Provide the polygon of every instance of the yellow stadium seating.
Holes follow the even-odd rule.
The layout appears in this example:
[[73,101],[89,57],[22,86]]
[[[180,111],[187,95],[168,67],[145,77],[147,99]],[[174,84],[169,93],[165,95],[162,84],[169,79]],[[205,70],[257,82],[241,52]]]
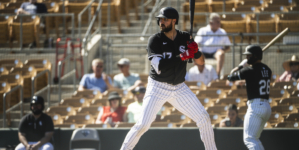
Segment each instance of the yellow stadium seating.
[[70,106],[52,106],[50,107],[46,110],[47,115],[48,114],[58,114],[64,118],[69,115],[76,115],[76,112],[74,108]]

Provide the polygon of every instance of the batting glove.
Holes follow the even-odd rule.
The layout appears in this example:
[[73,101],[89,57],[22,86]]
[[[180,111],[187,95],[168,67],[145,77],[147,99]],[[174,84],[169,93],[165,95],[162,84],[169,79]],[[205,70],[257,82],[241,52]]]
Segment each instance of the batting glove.
[[187,50],[183,53],[180,54],[181,61],[182,59],[183,61],[191,58],[194,58],[194,51],[192,50],[188,50],[190,49]]
[[198,44],[195,42],[194,41],[192,42],[187,41],[187,49],[190,50],[194,51],[195,54],[198,50]]

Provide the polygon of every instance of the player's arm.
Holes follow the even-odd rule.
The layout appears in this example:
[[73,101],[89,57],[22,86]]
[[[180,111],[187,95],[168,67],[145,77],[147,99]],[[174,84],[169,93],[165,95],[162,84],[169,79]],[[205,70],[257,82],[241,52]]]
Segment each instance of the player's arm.
[[25,133],[18,132],[19,141],[27,148],[25,149],[29,149],[31,146],[29,145],[27,140],[25,136]]
[[32,148],[36,147],[40,147],[46,143],[50,141],[54,133],[53,131],[51,132],[46,132],[44,137],[39,141],[37,143],[33,145],[32,144]]
[[245,79],[248,77],[250,77],[251,71],[248,67],[244,67],[246,68],[243,68],[240,70],[234,72],[227,76],[229,77],[227,79],[230,81],[244,80]]
[[160,62],[163,57],[162,52],[161,53],[158,43],[159,45],[159,41],[157,37],[155,36],[151,36],[148,41],[147,51],[148,53],[148,58],[151,62],[151,65],[157,73],[158,74],[160,74],[160,69],[161,71],[160,63],[162,62]]

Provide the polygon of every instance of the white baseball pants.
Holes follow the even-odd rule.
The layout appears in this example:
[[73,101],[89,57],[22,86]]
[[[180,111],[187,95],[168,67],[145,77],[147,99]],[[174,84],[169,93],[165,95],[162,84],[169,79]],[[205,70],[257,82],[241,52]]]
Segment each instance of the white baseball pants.
[[[53,145],[49,142],[46,143],[37,149],[40,150],[54,150]],[[15,149],[16,150],[26,150],[26,147],[21,143],[19,144],[18,145]],[[32,145],[38,143],[36,142],[28,142],[28,144]]]
[[271,113],[271,107],[268,102],[268,100],[261,99],[257,98],[259,99],[255,99],[247,101],[248,108],[245,116],[244,123],[244,128],[243,139],[245,144],[249,150],[264,150],[264,148],[259,138],[264,127],[266,122],[269,120]]
[[149,129],[151,124],[155,119],[156,115],[166,101],[167,101],[171,104],[177,109],[196,122],[199,129],[201,135],[201,139],[203,142],[206,150],[217,150],[216,145],[214,139],[214,133],[211,124],[209,116],[205,109],[195,95],[189,88],[185,83],[183,83],[176,85],[172,85],[156,81],[149,77],[147,89],[144,97],[142,106],[143,110],[141,116],[135,125],[131,129],[128,133],[122,145],[121,150],[132,150],[138,142],[141,136]]

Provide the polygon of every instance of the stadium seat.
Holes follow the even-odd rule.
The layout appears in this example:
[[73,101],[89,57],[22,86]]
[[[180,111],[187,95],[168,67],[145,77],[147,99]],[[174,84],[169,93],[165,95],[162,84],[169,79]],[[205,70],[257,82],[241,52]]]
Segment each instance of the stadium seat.
[[63,118],[58,114],[49,114],[49,115],[52,119],[55,126],[58,124],[63,124]]
[[[223,4],[224,5],[222,0],[211,0],[212,2],[210,3],[210,7],[212,12],[224,12],[223,8]],[[237,1],[231,0],[229,1],[225,1],[225,12],[231,12],[232,10],[232,8],[236,7],[238,3]]]
[[10,3],[6,4],[5,9],[7,8],[11,8],[16,9],[20,8],[20,7],[23,2],[13,2],[15,3]]
[[15,14],[17,11],[17,9],[11,8],[6,8],[4,9],[0,9],[0,14]]
[[[277,25],[278,19],[277,15],[271,14],[260,14],[259,17],[259,33],[273,33],[273,32],[277,33],[278,31]],[[250,17],[250,21],[247,30],[248,33],[256,33],[257,31],[257,24],[256,17],[253,13],[253,15],[249,15]],[[261,43],[268,43],[272,39],[275,37],[273,36],[260,36],[259,41]],[[250,37],[253,39],[251,40],[256,40],[255,37]]]
[[6,69],[6,67],[0,67],[0,75],[5,75],[9,74],[9,70]]
[[298,122],[281,122],[277,124],[274,126],[277,128],[283,127],[284,128],[299,128],[298,124],[299,124]]
[[226,81],[220,80],[216,80],[218,81],[212,81],[208,84],[207,88],[210,89],[215,89],[230,90],[232,88],[233,84],[226,85]]
[[139,74],[140,79],[143,83],[147,83],[148,81],[148,79],[149,75],[147,74]]
[[120,122],[116,124],[115,127],[116,128],[129,128],[133,127],[135,123],[134,123]]
[[102,109],[102,106],[98,105],[99,106],[95,105],[92,105],[88,107],[87,106],[81,107],[78,109],[77,114],[90,114],[96,117],[97,117],[97,116]]
[[113,88],[115,89],[109,89],[105,92],[103,93],[104,97],[108,97],[109,93],[113,92],[117,92],[120,96],[121,97],[125,96],[124,95],[124,90],[120,89],[119,89]]
[[299,97],[299,90],[296,90],[292,92],[290,96],[293,97]]
[[273,106],[277,106],[278,104],[277,103],[282,99],[280,98],[274,98],[270,97],[268,100],[270,106],[272,107]]
[[[21,75],[22,75],[22,76],[24,80],[23,93],[24,91],[24,98],[29,98],[31,97],[32,89],[32,82],[31,78],[36,76],[37,72],[33,66],[26,66],[22,67],[15,67],[10,70],[10,73],[17,73]],[[36,87],[36,81],[35,83],[35,89]]]
[[287,115],[284,121],[286,122],[299,121],[299,113],[293,113],[295,114],[291,114]]
[[291,82],[274,82],[272,88],[276,89],[280,88],[278,89],[284,89],[290,91],[288,92],[292,91],[291,92],[296,89],[297,83],[298,82],[289,81]]
[[71,123],[65,123],[63,124],[56,124],[55,127],[62,128],[68,128],[75,129],[79,127],[77,124]]
[[[221,20],[221,27],[228,33],[245,33],[247,32],[247,28],[249,20],[249,18],[244,14],[232,14],[228,15],[228,14],[226,15],[222,15]],[[241,42],[241,36],[236,36],[234,41],[238,43]],[[248,39],[248,37],[243,37],[243,42],[249,42]],[[232,43],[233,41],[233,39],[230,35],[229,38]]]
[[[55,18],[57,17],[53,16],[48,16],[45,18],[46,38],[50,38],[49,37],[50,30],[55,28],[57,34],[58,31],[59,33],[58,29],[57,27],[56,29],[56,23]],[[59,7],[58,3],[52,2],[42,2],[46,5],[48,13],[55,13],[59,12]],[[58,28],[58,24],[57,26]],[[58,36],[57,37],[58,39]]]
[[274,6],[291,6],[295,4],[295,2],[291,0],[292,1],[287,0],[289,1],[274,0],[269,0],[269,1],[268,5],[271,6],[271,5]]
[[180,125],[180,128],[187,127],[197,127],[196,122],[191,122],[189,123],[184,123]]
[[270,122],[266,122],[264,126],[264,128],[273,128]]
[[[49,70],[51,73],[52,69],[51,71],[52,66],[50,61],[46,59],[29,59],[24,62],[25,67],[26,66],[33,66],[37,72],[37,74],[45,70]],[[35,92],[43,88],[48,85],[48,74],[44,74],[42,75],[36,79],[36,86],[35,90],[36,90]]]
[[1,67],[5,67],[8,71],[13,67],[22,67],[23,65],[23,64],[20,60],[16,59],[4,59],[0,60],[0,65]]
[[238,113],[239,117],[243,119],[244,121],[244,117],[246,113],[248,108],[247,105],[245,106],[238,107]]
[[260,8],[261,11],[266,12],[278,12],[276,11],[287,12],[288,11],[288,7],[281,6],[277,6],[269,5],[268,7],[264,7]]
[[284,120],[283,116],[279,113],[272,113],[268,121],[269,122],[272,124],[275,123],[275,124],[281,122],[285,121]]
[[240,6],[237,7],[244,6],[249,6],[260,7],[264,5],[264,4],[268,2],[265,1],[257,0],[245,0],[240,2]]
[[73,131],[70,141],[70,150],[80,150],[78,149],[85,150],[100,150],[101,148],[101,142],[100,138],[96,129],[91,129],[86,128],[82,129],[77,129]]
[[210,116],[211,124],[213,124],[220,123],[222,119],[221,116],[223,115],[214,114],[212,115],[208,115]]
[[[39,32],[40,22],[40,18],[36,16],[25,16],[23,17],[22,18],[22,43],[25,44],[29,44],[33,42],[36,42],[36,46],[38,47],[40,46],[39,41]],[[11,40],[13,41],[18,41],[16,42],[20,43],[20,28],[21,24],[20,21],[20,17],[16,17],[18,18],[14,18],[11,24],[11,31],[12,29]]]
[[232,11],[235,12],[259,12],[258,8],[254,6],[240,5],[242,6],[235,7],[237,8],[232,8]]
[[75,91],[72,97],[80,97],[80,98],[82,97],[90,99],[92,98],[92,99],[96,98],[94,99],[98,98],[102,98],[102,95],[100,91],[94,90],[85,90],[81,91]]
[[293,97],[291,98],[284,98],[279,101],[278,105],[294,105],[299,108],[299,97]]
[[[19,85],[24,86],[24,81],[23,77],[19,74],[9,74],[7,75],[1,75],[0,77],[0,81],[4,81],[8,84],[10,85],[11,89]],[[17,90],[11,93],[11,97],[9,101],[8,100],[9,107],[10,107],[20,102],[20,89]]]
[[70,115],[65,118],[64,123],[73,123],[78,125],[79,126],[83,126],[85,124],[91,124],[95,122],[95,120],[93,116],[92,115],[78,114],[76,115]]
[[286,116],[290,114],[297,113],[298,113],[298,110],[295,105],[277,105],[279,106],[274,106],[270,109],[272,109],[272,113],[281,113],[282,116]]
[[211,106],[206,108],[206,110],[210,115],[214,115],[217,114],[223,116],[227,115],[226,114],[226,113],[228,106],[224,106],[220,105],[221,106]]
[[247,93],[246,89],[236,89],[234,90],[230,90],[227,95],[227,97],[234,97],[247,98]]
[[[281,14],[280,16],[279,14],[278,28],[278,32],[280,32],[284,30],[284,29],[288,27],[292,32],[299,32],[298,25],[299,27],[299,16],[296,14]],[[298,5],[297,8],[299,8]]]
[[161,116],[161,121],[164,122],[169,122],[178,123],[182,123],[190,121],[190,118],[186,117],[188,116],[177,114],[169,114],[171,115]]
[[[10,39],[10,35],[9,31],[10,31],[9,25],[10,25],[13,19],[12,17],[6,16],[0,16],[0,29],[1,27],[0,34],[0,44],[4,44],[8,43]],[[0,13],[1,15],[1,11]]]
[[108,106],[109,104],[108,99],[106,98],[102,98],[100,99],[94,99],[91,101],[91,105],[96,105],[99,106],[97,105]]
[[[0,114],[3,114],[3,94],[11,90],[11,89],[10,85],[6,82],[4,81],[0,81]],[[7,101],[6,104],[6,109],[10,108],[9,107],[9,102]],[[10,99],[11,95],[10,93],[7,97],[7,100],[8,100]]]
[[108,124],[100,123],[102,124],[86,124],[81,127],[83,128],[110,128],[112,127]]
[[204,90],[197,91],[199,92],[195,94],[198,96],[196,97],[200,97],[215,98],[223,98],[221,97],[225,96],[225,94],[223,90],[219,89],[208,89]]
[[46,112],[48,114],[58,114],[63,118],[64,118],[69,115],[76,115],[76,112],[74,108],[70,106],[52,106],[48,108]]
[[276,89],[270,88],[270,92],[269,96],[273,98],[286,98],[290,96],[290,95],[287,90],[280,89]]
[[236,97],[235,98],[231,97],[232,98],[221,98],[216,100],[215,105],[224,105],[226,106],[230,104],[234,104],[239,107],[241,106],[245,106],[246,104],[246,103],[242,98]]
[[176,124],[171,122],[154,122],[151,124],[151,128],[156,127],[162,127],[175,128],[176,126]]
[[89,102],[83,98],[70,98],[66,99],[63,99],[61,100],[59,105],[62,106],[71,106],[75,109],[77,109],[75,110],[79,109],[79,107],[89,106]]
[[[202,13],[211,12],[209,7],[209,3],[205,2],[196,2],[195,4],[195,8],[194,13]],[[194,26],[195,28],[201,24],[206,24],[206,16],[204,15],[195,15],[194,18]],[[184,15],[183,18],[183,30],[186,31],[186,23],[189,22],[189,15]],[[183,5],[183,12],[188,13],[189,13],[189,2],[185,2]]]
[[[65,7],[66,8],[66,12],[69,13],[74,13],[75,19],[75,25],[77,28],[78,24],[78,15],[85,7],[89,5],[90,1],[83,1],[75,2],[69,1]],[[89,13],[90,12],[86,11],[82,14],[81,23],[84,24],[89,23],[88,17],[89,19]],[[94,7],[91,7],[91,13],[90,15],[91,19],[94,14]],[[71,22],[71,20],[69,19],[66,21]]]
[[213,106],[216,99],[209,98],[203,97],[197,97],[203,106],[206,107]]

